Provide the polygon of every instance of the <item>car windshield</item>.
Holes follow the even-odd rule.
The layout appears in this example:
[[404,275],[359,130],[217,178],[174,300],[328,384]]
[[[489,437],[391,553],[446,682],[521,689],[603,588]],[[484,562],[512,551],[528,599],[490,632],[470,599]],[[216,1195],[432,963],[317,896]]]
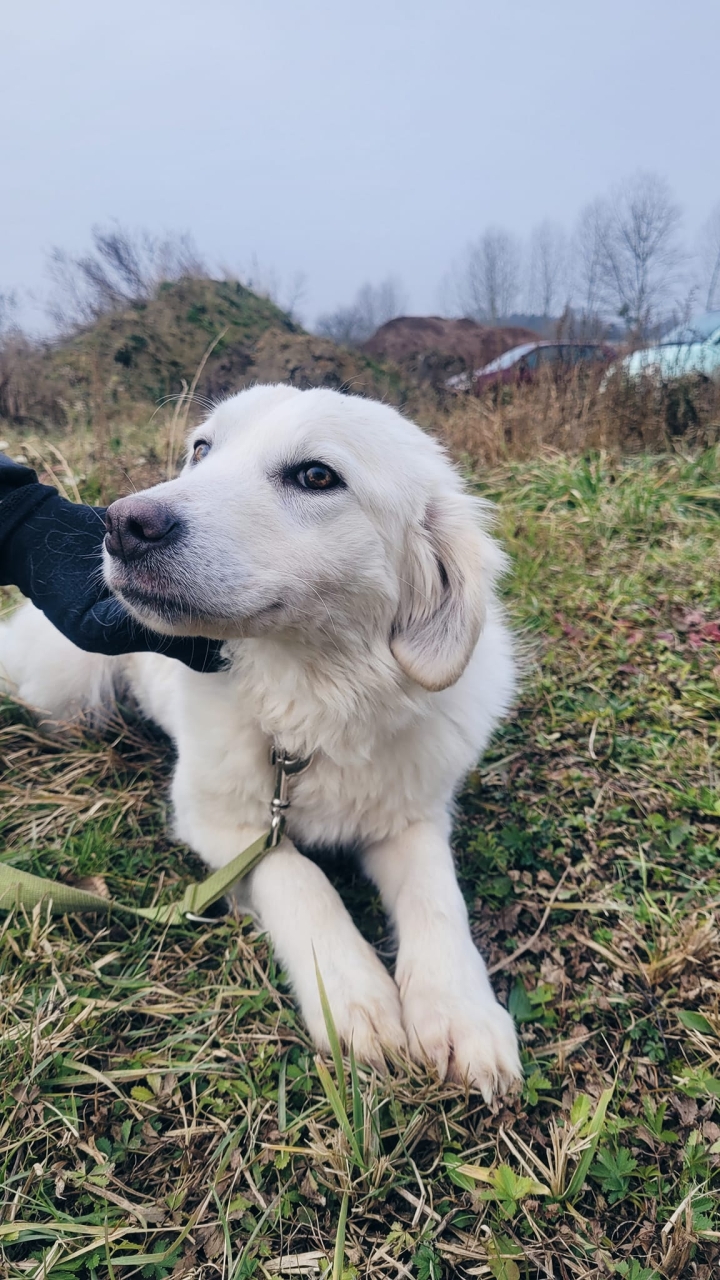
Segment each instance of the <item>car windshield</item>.
[[690,321],[678,326],[665,335],[661,340],[662,344],[683,344],[706,341],[720,328],[720,311],[716,310],[704,313],[695,317]]
[[501,371],[509,368],[521,358],[534,350],[538,344],[534,343],[522,345],[512,348],[476,372],[476,376],[479,376]]

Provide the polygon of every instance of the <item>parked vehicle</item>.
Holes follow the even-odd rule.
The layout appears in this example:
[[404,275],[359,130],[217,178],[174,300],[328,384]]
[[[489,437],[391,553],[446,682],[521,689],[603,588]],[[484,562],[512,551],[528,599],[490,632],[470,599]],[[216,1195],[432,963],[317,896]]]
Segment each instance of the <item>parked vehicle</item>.
[[640,349],[618,362],[616,368],[630,378],[637,378],[647,374],[658,376],[664,381],[695,375],[720,382],[720,311],[710,311],[696,316],[689,323],[680,325],[665,336],[660,343]]
[[597,365],[606,364],[615,357],[613,349],[605,344],[567,341],[555,342],[539,340],[514,347],[483,367],[468,374],[458,375],[448,380],[447,387],[456,390],[473,390],[475,394],[479,394],[490,386],[509,383],[514,385],[533,381],[543,368],[552,370],[554,374],[561,375],[580,364],[588,363]]

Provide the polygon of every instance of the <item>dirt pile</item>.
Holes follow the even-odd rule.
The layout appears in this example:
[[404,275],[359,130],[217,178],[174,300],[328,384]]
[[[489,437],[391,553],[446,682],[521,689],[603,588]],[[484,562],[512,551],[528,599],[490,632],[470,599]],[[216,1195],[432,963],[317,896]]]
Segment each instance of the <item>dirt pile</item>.
[[336,346],[333,341],[301,331],[289,332],[273,328],[267,330],[252,347],[220,357],[210,370],[204,384],[207,393],[214,397],[257,383],[285,383],[303,389],[318,387],[341,389],[356,394],[388,399],[393,403],[405,403],[407,390],[398,371],[375,362],[359,352]]
[[427,317],[407,316],[394,319],[386,323],[361,347],[364,352],[377,358],[394,362],[412,379],[440,385],[452,374],[483,366],[512,347],[537,338],[537,334],[526,328],[484,326],[470,319],[451,319],[433,316]]

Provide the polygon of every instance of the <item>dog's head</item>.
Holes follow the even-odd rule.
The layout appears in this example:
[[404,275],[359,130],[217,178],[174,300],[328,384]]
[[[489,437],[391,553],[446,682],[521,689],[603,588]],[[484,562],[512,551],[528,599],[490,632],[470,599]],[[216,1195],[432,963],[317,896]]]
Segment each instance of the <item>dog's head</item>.
[[108,585],[146,626],[170,634],[195,634],[224,639],[282,632],[330,647],[352,642],[374,648],[383,641],[403,672],[426,689],[439,690],[458,680],[477,642],[494,578],[503,556],[482,528],[480,503],[464,492],[458,476],[436,442],[388,406],[326,390],[299,391],[286,387],[257,387],[223,402],[190,437],[186,465],[178,478],[112,504],[107,513],[105,574]]

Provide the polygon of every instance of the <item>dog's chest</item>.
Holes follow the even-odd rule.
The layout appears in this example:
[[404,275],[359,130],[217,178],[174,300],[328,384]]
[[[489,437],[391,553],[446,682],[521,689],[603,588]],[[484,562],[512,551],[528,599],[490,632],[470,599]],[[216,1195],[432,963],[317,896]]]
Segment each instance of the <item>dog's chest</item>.
[[[423,768],[423,760],[410,759],[399,748],[393,752],[377,745],[370,758],[339,764],[317,749],[309,766],[301,775],[288,779],[287,833],[296,844],[310,848],[366,845],[401,831],[410,823],[438,811],[437,788]],[[270,761],[270,739],[253,726],[246,726],[222,746],[216,737],[212,750],[203,751],[204,792],[212,794],[212,802],[231,824],[242,826],[249,822],[269,823],[270,805],[276,782],[275,771]]]
[[[457,735],[448,740],[446,723],[433,717],[420,724],[407,724],[398,731],[376,725],[370,741],[365,731],[353,741],[353,726],[349,726],[346,742],[323,747],[321,726],[307,732],[313,747],[320,737],[309,769],[289,782],[288,835],[304,847],[367,845],[403,831],[410,822],[440,817],[445,812],[457,779],[469,762],[457,758]],[[298,750],[292,733],[285,730],[284,716],[264,718],[251,691],[219,690],[214,706],[206,699],[193,712],[191,741],[185,741],[202,776],[202,789],[228,823],[240,825],[268,822],[275,778],[269,752],[273,739],[291,753]],[[318,734],[313,742],[310,732]]]
[[400,760],[378,747],[371,758],[352,764],[338,764],[320,753],[316,754],[309,769],[290,786],[290,807],[287,817],[288,834],[297,843],[308,847],[365,845],[402,831],[409,823],[417,819],[427,806],[428,794],[424,796],[418,764]]

